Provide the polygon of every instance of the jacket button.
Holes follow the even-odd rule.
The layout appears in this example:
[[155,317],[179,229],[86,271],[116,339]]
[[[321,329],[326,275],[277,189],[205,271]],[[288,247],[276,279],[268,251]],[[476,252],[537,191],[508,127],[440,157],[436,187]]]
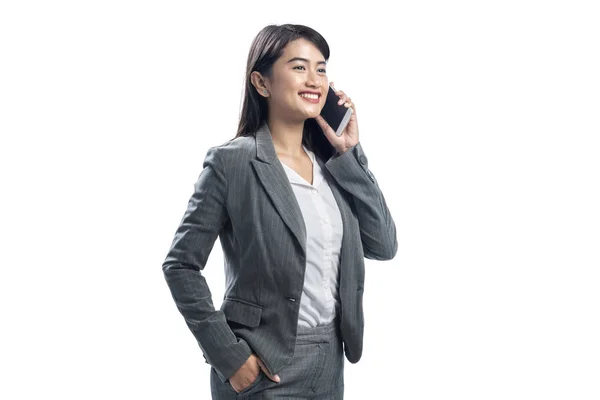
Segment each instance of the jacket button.
[[366,156],[362,155],[359,158],[360,162],[364,165],[368,164],[367,163],[367,159]]

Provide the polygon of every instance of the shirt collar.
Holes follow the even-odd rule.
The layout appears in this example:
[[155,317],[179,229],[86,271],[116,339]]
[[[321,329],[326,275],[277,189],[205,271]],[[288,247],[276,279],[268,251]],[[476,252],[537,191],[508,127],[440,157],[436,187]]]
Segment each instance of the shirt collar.
[[301,185],[311,187],[318,187],[322,179],[321,170],[319,164],[316,160],[315,154],[311,151],[302,143],[302,147],[309,157],[313,165],[313,184],[311,185],[294,170],[285,164],[283,162],[282,164],[290,182]]

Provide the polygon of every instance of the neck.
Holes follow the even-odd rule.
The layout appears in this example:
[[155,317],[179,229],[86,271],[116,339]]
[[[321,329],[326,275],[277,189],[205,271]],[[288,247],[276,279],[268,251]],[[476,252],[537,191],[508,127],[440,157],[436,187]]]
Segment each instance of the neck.
[[302,142],[304,123],[304,121],[286,121],[268,118],[267,122],[272,138],[277,155],[284,155],[292,157],[297,157],[303,154]]

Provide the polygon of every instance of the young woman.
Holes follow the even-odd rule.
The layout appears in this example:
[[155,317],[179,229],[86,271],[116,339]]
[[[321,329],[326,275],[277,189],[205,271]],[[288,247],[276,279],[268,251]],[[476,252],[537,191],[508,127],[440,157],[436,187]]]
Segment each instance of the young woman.
[[[324,105],[329,84],[326,72],[330,49],[323,37],[311,28],[300,25],[269,25],[259,32],[249,51],[243,108],[236,138],[208,150],[195,189],[163,265],[164,275],[177,306],[211,366],[211,390],[213,399],[257,398],[262,399],[343,399],[344,356],[354,364],[361,358],[364,326],[362,302],[365,273],[363,259],[390,260],[397,252],[396,227],[360,144],[356,112],[339,138],[319,114]],[[226,280],[225,298],[219,310],[215,310],[209,288],[201,273],[218,235],[224,252]],[[336,91],[345,107],[355,107],[343,91]]]

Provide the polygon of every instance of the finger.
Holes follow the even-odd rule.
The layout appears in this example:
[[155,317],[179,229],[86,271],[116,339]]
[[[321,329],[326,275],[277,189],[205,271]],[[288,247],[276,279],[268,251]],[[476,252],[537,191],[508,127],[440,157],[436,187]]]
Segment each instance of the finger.
[[280,382],[280,379],[278,375],[272,375],[270,374],[260,358],[257,358],[257,361],[262,370],[268,378],[276,382]]
[[344,103],[345,102],[349,101],[350,98],[345,94],[342,91],[342,94],[340,96],[340,100],[338,101],[338,105],[340,105]]

